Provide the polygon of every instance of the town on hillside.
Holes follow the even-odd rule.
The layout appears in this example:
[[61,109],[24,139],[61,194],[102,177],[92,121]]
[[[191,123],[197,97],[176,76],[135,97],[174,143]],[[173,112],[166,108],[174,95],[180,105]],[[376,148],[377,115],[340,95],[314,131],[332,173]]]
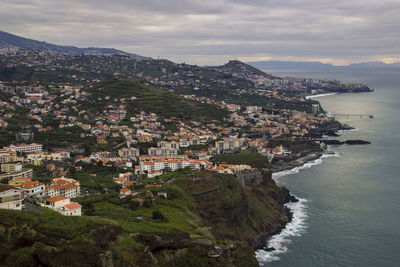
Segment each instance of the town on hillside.
[[[0,83],[0,120],[1,208],[12,209],[54,210],[66,216],[79,216],[85,213],[80,202],[91,196],[116,193],[120,199],[127,199],[136,205],[142,206],[156,198],[168,199],[169,195],[162,187],[188,171],[185,175],[193,175],[193,171],[231,175],[237,178],[240,173],[252,172],[257,169],[269,169],[322,151],[325,145],[318,140],[327,128],[336,124],[333,118],[326,115],[317,102],[304,98],[307,94],[324,92],[333,86],[344,86],[341,82],[314,80],[287,80],[267,74],[238,61],[232,61],[221,67],[201,67],[174,63],[164,60],[141,60],[120,56],[77,56],[7,47],[0,49],[1,77],[9,76]],[[345,84],[346,88],[359,88],[363,85]]]

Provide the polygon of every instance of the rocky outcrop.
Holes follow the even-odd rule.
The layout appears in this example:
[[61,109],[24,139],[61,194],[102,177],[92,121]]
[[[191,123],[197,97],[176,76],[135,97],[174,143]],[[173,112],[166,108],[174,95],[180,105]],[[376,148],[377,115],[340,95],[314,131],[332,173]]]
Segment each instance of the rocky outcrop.
[[321,142],[326,144],[327,145],[341,145],[345,144],[350,145],[358,145],[371,144],[371,142],[363,140],[348,140],[344,141],[334,140],[320,140]]
[[[274,234],[280,231],[291,218],[290,212],[284,206],[284,204],[295,199],[291,196],[286,188],[277,186],[272,178],[270,170],[258,170],[250,172],[245,172],[236,176],[236,181],[228,176],[213,177],[212,180],[201,179],[197,180],[197,184],[191,186],[192,193],[196,200],[196,208],[201,217],[205,219],[216,239],[241,241],[245,241],[252,247],[257,248],[264,245],[265,239]],[[219,190],[213,190],[216,188],[215,181],[219,181]],[[197,192],[200,188],[202,193],[199,199]]]

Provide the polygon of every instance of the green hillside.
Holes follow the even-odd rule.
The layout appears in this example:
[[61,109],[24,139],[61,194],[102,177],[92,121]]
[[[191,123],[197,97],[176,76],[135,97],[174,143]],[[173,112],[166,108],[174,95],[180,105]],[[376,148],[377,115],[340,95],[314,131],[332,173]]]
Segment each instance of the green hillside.
[[[166,90],[153,86],[145,84],[134,78],[121,81],[114,79],[104,81],[96,84],[86,89],[89,94],[88,99],[81,104],[81,108],[97,111],[101,110],[114,102],[117,103],[121,98],[125,98],[127,102],[126,108],[128,117],[142,110],[148,113],[152,112],[164,118],[176,117],[185,120],[193,120],[201,122],[206,122],[217,121],[222,122],[229,112],[216,106],[192,101],[171,93]],[[130,99],[134,97],[137,99]]]

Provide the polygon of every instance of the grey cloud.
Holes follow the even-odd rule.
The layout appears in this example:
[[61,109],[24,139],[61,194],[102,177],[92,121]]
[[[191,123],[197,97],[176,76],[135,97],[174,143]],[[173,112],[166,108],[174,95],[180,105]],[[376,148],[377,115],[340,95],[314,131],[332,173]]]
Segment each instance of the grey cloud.
[[0,22],[3,30],[31,38],[62,44],[68,44],[80,46],[92,46],[113,47],[144,55],[166,57],[176,60],[204,64],[219,64],[229,58],[282,58],[293,57],[304,59],[324,58],[341,61],[346,60],[350,62],[360,59],[373,59],[377,57],[400,58],[400,17],[400,3],[396,0],[288,0],[284,1],[272,0],[205,0],[201,1],[187,0],[132,0],[90,0],[80,1],[76,0],[62,1],[38,0],[34,1],[22,0],[1,0],[0,5]]

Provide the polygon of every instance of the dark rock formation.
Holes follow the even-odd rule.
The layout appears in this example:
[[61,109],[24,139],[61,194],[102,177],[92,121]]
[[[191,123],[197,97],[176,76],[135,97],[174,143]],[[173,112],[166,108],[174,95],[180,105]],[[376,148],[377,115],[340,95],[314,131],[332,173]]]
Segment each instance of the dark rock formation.
[[350,145],[360,145],[367,144],[371,144],[371,142],[362,140],[347,140],[343,143]]

